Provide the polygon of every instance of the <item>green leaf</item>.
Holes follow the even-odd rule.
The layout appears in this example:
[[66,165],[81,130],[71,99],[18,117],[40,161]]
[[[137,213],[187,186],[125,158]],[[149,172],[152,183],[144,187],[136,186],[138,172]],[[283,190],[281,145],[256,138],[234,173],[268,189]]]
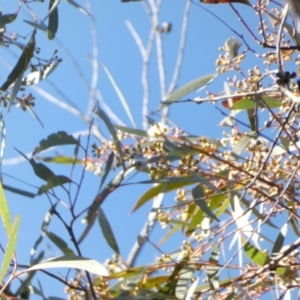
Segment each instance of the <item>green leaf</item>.
[[114,152],[111,152],[109,155],[108,160],[107,160],[105,169],[103,174],[101,180],[99,191],[100,192],[105,181],[110,171],[112,166],[113,166],[114,156]]
[[172,94],[167,97],[162,103],[159,109],[161,109],[174,102],[180,99],[196,89],[202,88],[204,87],[214,80],[218,74],[214,73],[216,74],[211,74],[200,77],[186,84],[182,87],[177,90]]
[[35,29],[26,47],[24,48],[22,53],[18,61],[15,66],[11,72],[8,76],[6,81],[3,84],[0,89],[2,91],[6,91],[9,87],[26,69],[30,61],[33,56],[35,47],[35,34],[36,32]]
[[237,40],[236,39],[231,37],[231,38],[228,39],[225,44],[226,46],[229,50],[229,52],[232,58],[234,58],[238,56],[238,51],[242,44]]
[[33,198],[37,195],[36,194],[23,190],[13,187],[3,184],[3,189],[4,189],[13,193],[21,195],[26,197]]
[[24,20],[24,22],[34,27],[35,28],[39,29],[46,32],[47,30],[47,26],[43,23],[41,22],[39,23],[26,20]]
[[87,15],[91,16],[85,9],[74,1],[72,0],[66,0],[67,2],[75,7],[81,12]]
[[135,129],[127,127],[116,125],[115,124],[115,128],[116,128],[121,131],[129,134],[136,135],[142,137],[148,137],[147,131],[138,129]]
[[109,79],[114,89],[117,94],[120,101],[133,127],[136,127],[133,117],[128,104],[122,92],[118,86],[115,80],[106,66],[102,63],[103,68]]
[[33,169],[35,174],[40,178],[46,181],[48,181],[51,177],[55,177],[55,174],[45,165],[41,163],[36,163],[34,159],[30,159],[29,161]]
[[104,211],[103,211],[100,206],[98,209],[98,220],[104,237],[108,244],[116,254],[120,255],[120,253],[118,245],[116,240],[109,222],[105,215]]
[[219,268],[218,266],[219,262],[219,243],[217,243],[213,249],[213,250],[210,256],[209,261],[210,264],[206,267],[206,272],[209,282],[211,289],[216,290],[219,288],[220,284],[217,276]]
[[51,74],[56,68],[60,62],[59,60],[52,63],[48,64],[50,65],[45,66],[43,70],[39,71],[35,71],[31,73],[29,73],[26,77],[22,78],[22,85],[30,86],[31,85],[37,84],[41,81],[43,80]]
[[208,206],[206,202],[208,200],[203,199],[205,196],[203,189],[200,184],[198,185],[192,189],[192,195],[195,202],[202,210],[207,216],[219,222],[219,220],[212,212]]
[[260,266],[263,266],[268,263],[270,259],[269,258],[268,254],[265,252],[263,252],[258,249],[250,243],[245,240],[247,239],[242,238],[242,242],[244,246],[244,249],[246,254],[250,259],[253,262]]
[[232,105],[232,109],[236,110],[240,110],[255,109],[256,107],[263,108],[265,107],[264,103],[266,103],[268,107],[273,108],[277,108],[283,106],[282,100],[281,102],[279,98],[265,97],[260,97],[262,98],[262,102],[261,100],[256,101],[252,98],[245,98],[240,100],[236,102]]
[[50,148],[53,147],[63,145],[72,145],[77,144],[77,140],[71,135],[70,135],[63,131],[59,131],[59,132],[51,134],[47,138],[40,141],[39,146],[36,147],[33,153],[33,155],[40,152]]
[[0,182],[0,215],[6,232],[8,236],[12,230],[12,225],[10,217],[9,209],[7,201],[5,196],[3,190],[2,184]]
[[65,256],[71,255],[75,255],[72,249],[70,248],[69,247],[65,241],[54,233],[52,232],[46,232],[46,234],[51,241],[62,251]]
[[67,177],[63,175],[54,175],[47,180],[47,184],[45,185],[43,185],[39,188],[38,195],[40,195],[57,186],[61,186],[66,183],[70,183],[73,181]]
[[76,256],[68,255],[69,256],[64,256],[53,258],[50,259],[35,265],[31,267],[26,270],[27,272],[35,270],[40,270],[52,268],[69,268],[74,269],[85,270],[91,273],[96,274],[100,276],[108,276],[109,274],[106,268],[101,264],[97,261],[90,259]]
[[[167,193],[174,190],[178,189],[182,187],[190,185],[195,183],[195,181],[184,181],[182,177],[180,181],[175,181],[176,178],[171,178],[168,182],[160,184],[150,189],[140,197],[138,201],[136,203],[132,211],[133,212],[135,211],[147,202],[156,196],[161,193]],[[192,178],[188,177],[186,177],[190,179]],[[174,182],[171,181],[174,180]],[[151,182],[150,180],[149,183]]]
[[49,3],[49,13],[48,15],[49,17],[47,29],[47,36],[49,40],[51,40],[55,38],[55,35],[58,29],[58,11],[57,7],[60,1],[61,0],[50,0]]
[[2,15],[0,17],[0,24],[5,24],[12,23],[16,18],[18,14],[18,12],[12,14],[8,14]]
[[10,266],[11,261],[13,257],[16,246],[18,232],[19,228],[20,220],[20,216],[17,216],[14,223],[11,228],[11,230],[8,235],[8,242],[3,259],[1,267],[0,278],[0,282],[2,282]]
[[83,164],[83,160],[79,159],[75,159],[74,161],[74,157],[71,157],[59,155],[58,156],[50,157],[44,157],[36,156],[35,159],[38,160],[46,162],[61,164]]
[[112,124],[110,120],[104,111],[98,107],[96,110],[96,114],[103,120],[107,127],[116,145],[118,152],[118,153],[122,159],[123,154],[122,147],[120,142],[118,138],[115,130],[113,125]]

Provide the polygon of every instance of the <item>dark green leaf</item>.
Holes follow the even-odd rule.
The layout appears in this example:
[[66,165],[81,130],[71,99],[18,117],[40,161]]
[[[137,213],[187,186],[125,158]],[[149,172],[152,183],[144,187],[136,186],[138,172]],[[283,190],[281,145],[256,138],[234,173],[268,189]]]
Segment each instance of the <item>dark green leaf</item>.
[[53,40],[58,29],[58,9],[57,7],[59,3],[59,0],[50,0],[49,3],[49,17],[47,31],[47,35],[49,40]]
[[62,145],[72,145],[77,144],[77,140],[71,135],[69,135],[65,132],[63,131],[59,131],[59,132],[49,135],[47,138],[40,141],[39,146],[36,147],[33,153],[33,155],[40,152],[52,147]]
[[6,91],[9,87],[26,69],[33,55],[35,47],[35,34],[36,32],[35,29],[26,47],[24,48],[22,53],[17,63],[11,72],[8,76],[7,80],[4,82],[0,89],[2,91]]
[[104,237],[108,244],[116,254],[120,255],[120,253],[118,245],[116,240],[109,222],[105,215],[104,211],[103,211],[100,206],[98,209],[98,220]]
[[47,235],[50,240],[62,251],[64,255],[68,256],[69,255],[74,255],[74,253],[72,249],[70,249],[66,242],[61,238],[54,233],[52,232],[46,232]]
[[47,184],[40,187],[39,192],[38,190],[38,195],[40,195],[57,186],[60,186],[66,183],[71,183],[72,181],[68,177],[61,175],[54,176],[56,175],[54,175],[47,180]]
[[100,185],[99,191],[101,191],[103,185],[110,171],[112,166],[113,166],[114,156],[114,152],[111,152],[106,163],[106,166],[103,174],[102,177]]
[[33,198],[37,195],[36,194],[23,190],[13,187],[3,184],[3,189],[4,189],[13,193],[21,195],[26,197]]

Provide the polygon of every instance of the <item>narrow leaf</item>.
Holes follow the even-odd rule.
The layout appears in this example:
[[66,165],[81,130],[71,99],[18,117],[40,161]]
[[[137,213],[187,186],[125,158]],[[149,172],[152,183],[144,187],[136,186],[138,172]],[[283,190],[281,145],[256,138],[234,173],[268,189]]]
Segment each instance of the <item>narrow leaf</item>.
[[200,77],[186,84],[182,87],[177,90],[172,94],[167,97],[162,103],[162,105],[158,108],[161,109],[165,107],[165,106],[170,104],[180,99],[196,89],[202,88],[209,84],[211,82],[216,78],[217,74],[215,73],[216,74],[211,74]]
[[37,195],[36,194],[20,189],[13,187],[3,184],[3,189],[11,192],[17,194],[21,195],[26,197],[33,198]]
[[50,240],[62,251],[65,256],[72,255],[74,255],[74,253],[72,249],[70,248],[69,247],[65,241],[54,233],[52,232],[46,232],[47,235]]
[[109,274],[106,268],[97,261],[90,259],[82,257],[67,255],[69,256],[64,256],[53,258],[50,259],[35,265],[27,269],[26,271],[39,270],[43,269],[56,268],[67,268],[83,270],[102,276],[108,276]]
[[49,17],[47,29],[47,35],[49,40],[53,40],[58,29],[58,9],[57,7],[60,1],[61,0],[50,0],[49,3]]
[[8,242],[3,259],[3,261],[1,267],[0,278],[0,282],[2,282],[10,266],[11,261],[13,257],[14,252],[16,247],[17,237],[19,228],[20,220],[20,216],[17,216],[14,223],[8,236]]
[[30,86],[31,85],[37,84],[41,81],[43,80],[51,74],[56,68],[60,62],[61,61],[56,61],[53,63],[51,63],[44,68],[43,70],[39,71],[35,71],[29,74],[25,77],[22,80],[22,85]]
[[100,189],[99,187],[99,192],[100,192],[105,181],[110,171],[112,166],[113,166],[114,156],[114,152],[111,152],[106,163],[106,166],[103,174],[101,180]]
[[269,262],[269,257],[267,253],[261,251],[250,243],[251,242],[247,242],[246,239],[242,238],[243,246],[244,244],[244,249],[246,254],[250,259],[252,261],[258,265],[261,266],[263,266]]
[[9,236],[9,235],[12,230],[12,225],[10,217],[9,209],[7,201],[5,196],[3,190],[2,184],[0,182],[0,214],[7,236]]
[[115,129],[116,128],[121,131],[124,132],[128,133],[129,134],[136,135],[142,137],[148,137],[147,131],[138,129],[131,128],[117,125],[115,125]]
[[25,71],[33,55],[35,47],[35,34],[36,32],[35,29],[26,47],[24,48],[22,53],[17,63],[11,72],[8,76],[7,80],[4,82],[0,89],[2,91],[6,91],[9,87],[20,75],[22,73]]
[[120,255],[120,253],[118,245],[116,240],[109,222],[105,215],[104,211],[103,211],[100,206],[98,209],[98,220],[104,237],[108,244],[116,254]]
[[85,9],[74,1],[72,0],[66,0],[66,1],[75,7],[81,12],[87,15],[91,16]]
[[193,188],[192,191],[192,195],[195,202],[203,211],[207,216],[219,222],[219,220],[212,212],[208,206],[206,202],[208,200],[204,200],[205,194],[200,184]]
[[122,92],[118,86],[115,80],[110,72],[106,66],[102,63],[103,68],[109,79],[114,89],[117,94],[120,101],[133,127],[136,127],[133,117],[127,102]]
[[113,125],[112,124],[110,120],[104,111],[98,107],[96,110],[96,114],[103,120],[107,127],[116,145],[118,152],[118,153],[122,158],[122,153],[123,153],[121,144],[118,138],[115,130]]

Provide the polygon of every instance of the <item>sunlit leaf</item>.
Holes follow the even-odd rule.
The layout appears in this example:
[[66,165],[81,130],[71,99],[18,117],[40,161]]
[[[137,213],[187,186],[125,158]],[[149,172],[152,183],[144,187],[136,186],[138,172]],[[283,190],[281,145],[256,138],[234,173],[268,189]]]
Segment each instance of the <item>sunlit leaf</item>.
[[103,211],[100,206],[98,209],[98,220],[104,237],[108,244],[116,254],[120,255],[120,253],[118,245],[116,240],[109,222],[105,215],[104,211]]
[[75,255],[72,249],[70,248],[69,247],[65,241],[54,233],[52,232],[46,232],[46,234],[51,241],[62,251],[64,255],[68,256],[69,255]]
[[1,182],[0,185],[0,214],[5,230],[8,236],[10,234],[12,226],[9,210],[8,204],[6,198],[4,194],[3,188]]
[[208,206],[206,202],[207,200],[202,198],[206,197],[205,196],[205,194],[201,185],[198,185],[192,189],[192,195],[195,202],[202,210],[207,216],[219,222],[219,220],[212,212]]
[[131,128],[117,125],[115,125],[115,129],[116,128],[121,131],[124,132],[134,135],[140,136],[143,137],[148,137],[147,131],[138,129]]
[[53,258],[50,259],[35,265],[27,269],[26,271],[49,269],[50,268],[67,268],[83,270],[102,276],[107,276],[109,275],[107,269],[97,261],[90,259],[76,256],[68,255],[69,256],[64,256]]
[[156,196],[161,193],[167,193],[169,192],[185,186],[191,185],[192,184],[196,181],[190,178],[189,177],[190,181],[185,181],[182,177],[181,180],[176,180],[176,178],[171,178],[170,180],[166,181],[164,182],[166,183],[159,184],[152,188],[142,195],[136,203],[132,211],[133,212],[135,211],[147,202]]
[[22,53],[15,66],[8,76],[6,81],[3,84],[0,89],[2,91],[6,91],[10,86],[26,69],[33,55],[35,47],[35,35],[36,31],[34,31],[26,47],[24,48]]
[[44,157],[36,156],[35,159],[38,160],[46,162],[48,162],[60,164],[80,164],[82,165],[84,161],[82,159],[78,159],[74,160],[74,159],[75,158],[66,156],[58,155],[59,156],[49,157]]
[[47,35],[49,40],[51,40],[55,38],[55,35],[58,29],[58,9],[57,7],[60,1],[61,0],[50,0],[49,3],[49,17],[47,29]]
[[56,68],[60,62],[61,61],[56,61],[53,63],[51,63],[45,67],[44,68],[43,70],[39,71],[35,71],[27,75],[26,77],[22,78],[22,85],[26,85],[28,86],[36,84],[43,80],[51,74]]
[[244,249],[246,254],[250,259],[252,261],[256,264],[260,266],[263,266],[269,262],[269,257],[267,253],[265,252],[263,252],[258,249],[249,242],[246,241],[246,239],[242,238],[242,242],[244,246]]
[[38,191],[38,195],[40,195],[55,187],[60,186],[61,186],[64,184],[73,182],[69,178],[63,175],[55,175],[48,178],[47,183],[46,185],[42,185],[39,189]]
[[196,89],[202,88],[209,84],[211,82],[216,78],[217,74],[209,74],[211,75],[207,75],[203,76],[191,81],[180,88],[170,95],[164,100],[159,108],[160,110],[173,102],[174,102],[180,99]]
[[20,216],[16,216],[14,223],[10,229],[10,232],[8,234],[8,243],[5,250],[4,256],[2,262],[0,276],[0,282],[2,282],[10,266],[11,261],[13,257],[16,246],[19,227],[20,221]]

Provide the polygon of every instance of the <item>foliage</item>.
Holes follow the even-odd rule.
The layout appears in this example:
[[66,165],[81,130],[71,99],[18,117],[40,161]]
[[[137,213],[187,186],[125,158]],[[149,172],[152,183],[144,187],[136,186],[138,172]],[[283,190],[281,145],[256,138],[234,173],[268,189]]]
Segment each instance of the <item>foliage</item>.
[[[34,280],[41,272],[49,276],[49,280],[62,282],[70,299],[243,299],[246,294],[252,299],[268,297],[274,292],[277,299],[299,295],[299,250],[300,240],[298,206],[300,154],[299,133],[299,104],[300,84],[294,71],[287,69],[299,64],[300,37],[295,27],[295,21],[286,8],[273,1],[203,1],[202,5],[195,1],[186,1],[181,40],[183,46],[178,55],[178,61],[171,84],[167,90],[163,58],[163,35],[172,34],[172,24],[159,24],[161,1],[147,0],[141,1],[147,11],[152,25],[148,45],[144,45],[136,30],[128,20],[127,25],[139,48],[143,59],[144,117],[143,125],[137,128],[130,107],[108,67],[101,65],[118,96],[133,127],[115,124],[107,111],[95,105],[93,115],[82,117],[89,125],[88,139],[84,140],[62,130],[52,134],[38,142],[30,158],[19,149],[18,153],[29,163],[37,177],[44,181],[34,194],[5,184],[0,187],[0,213],[7,239],[7,246],[0,241],[4,253],[0,275],[3,284],[1,290],[2,298],[28,298],[32,292],[44,298],[42,288],[35,286]],[[37,32],[45,32],[50,44],[63,24],[59,19],[60,0],[49,0],[47,17],[37,21],[25,20],[26,24],[33,28],[27,44],[21,44],[7,29],[19,16],[19,10],[12,14],[1,14],[1,46],[18,47],[23,51],[1,87],[2,107],[18,105],[26,111],[33,111],[35,97],[26,89],[47,78],[62,63],[55,50],[49,61],[36,57],[39,51]],[[247,36],[232,28],[225,16],[217,17],[213,12],[214,6],[208,11],[236,36],[227,39],[216,62],[216,73],[203,75],[176,89],[181,68],[190,8],[206,8],[211,3],[228,5],[247,32]],[[132,213],[151,203],[147,219],[127,260],[122,255],[120,244],[102,206],[105,200],[125,186],[135,187],[139,184],[146,185],[145,191],[135,202]],[[2,187],[7,190],[29,197],[46,196],[50,206],[41,228],[41,234],[33,246],[29,265],[20,265],[14,252],[22,212],[12,221]],[[190,102],[197,108],[205,103],[215,107],[224,117],[220,123],[224,128],[222,135],[216,138],[190,134],[170,121],[168,113],[173,105],[185,105]],[[103,264],[94,260],[81,250],[96,222],[100,226],[104,239],[115,254]],[[150,117],[147,69],[150,59],[157,59],[162,101],[157,113]],[[92,203],[81,203],[80,195],[86,171],[94,172],[100,179],[99,190]],[[46,237],[62,252],[62,257],[51,257],[45,250],[37,250]],[[160,257],[152,261],[146,258],[141,266],[136,259],[146,245],[150,245]],[[47,151],[54,147],[72,147],[72,154],[47,156]],[[67,242],[60,233],[49,230],[53,219],[58,220],[70,238]],[[150,235],[157,222],[164,231],[161,241],[153,241]],[[212,91],[210,84],[224,75],[228,76],[221,91]],[[49,163],[66,165],[70,168],[67,175],[56,174]],[[161,247],[176,237],[176,251],[163,251]],[[255,25],[246,21],[241,4],[245,4],[255,21]],[[74,1],[66,1],[90,18],[89,12]],[[1,115],[2,149],[5,145],[5,126]],[[83,219],[85,228],[80,235],[76,226]],[[196,96],[195,90],[205,90],[208,96]],[[107,129],[106,137],[97,126],[98,122]],[[16,282],[20,285],[13,291],[9,291],[9,285]],[[157,58],[152,56],[154,41],[157,46]],[[243,64],[249,60],[253,66],[248,71]],[[61,214],[60,206],[67,208],[69,215]],[[47,269],[61,268],[59,275]],[[30,1],[20,0],[20,5],[31,5]],[[174,200],[171,206],[164,203],[170,198]],[[80,171],[79,180],[75,175],[75,169]],[[62,198],[58,193],[59,189],[65,194]]]

